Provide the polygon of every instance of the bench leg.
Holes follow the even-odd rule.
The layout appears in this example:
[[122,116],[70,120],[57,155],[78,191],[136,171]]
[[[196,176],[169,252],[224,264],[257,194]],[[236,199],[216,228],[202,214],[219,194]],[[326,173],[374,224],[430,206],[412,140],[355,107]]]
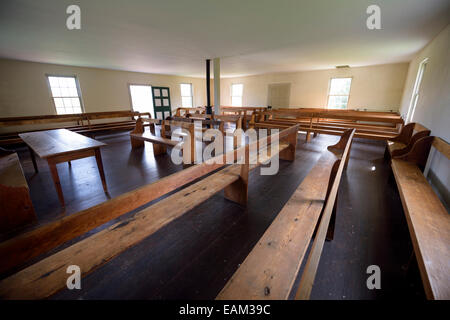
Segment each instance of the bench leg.
[[153,152],[155,156],[158,155],[165,154],[167,150],[166,146],[164,145],[153,143],[152,142],[153,146]]
[[245,159],[246,158],[245,163],[241,165],[241,169],[240,178],[236,181],[230,185],[224,188],[224,192],[225,198],[229,200],[245,206],[248,200],[248,187],[249,165],[249,149],[247,146],[246,151]]
[[290,161],[294,161],[295,159],[295,154],[297,142],[297,131],[289,135],[286,139],[289,144],[289,147],[279,153],[279,159]]
[[311,135],[310,131],[307,131],[306,136],[306,142],[310,142],[310,133]]
[[[130,136],[130,140],[132,148],[133,149],[144,147],[144,142],[145,141],[136,139]],[[144,132],[144,128],[142,119],[140,118],[136,120],[136,126],[134,130],[130,133],[142,133]],[[150,128],[152,128],[151,126]]]
[[39,172],[38,169],[35,156],[34,151],[30,148],[32,147],[28,147],[30,154],[34,169],[37,174]]
[[132,137],[130,137],[131,145],[133,150],[134,149],[144,147],[144,141],[136,139],[135,139]]

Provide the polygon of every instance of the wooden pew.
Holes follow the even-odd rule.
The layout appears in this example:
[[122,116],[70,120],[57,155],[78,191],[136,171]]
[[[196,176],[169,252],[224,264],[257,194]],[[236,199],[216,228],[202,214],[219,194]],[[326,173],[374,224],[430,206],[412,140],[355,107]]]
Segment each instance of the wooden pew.
[[321,133],[335,135],[341,135],[347,129],[356,129],[355,137],[383,140],[394,138],[398,133],[399,127],[403,122],[400,116],[390,113],[381,113],[354,111],[347,111],[325,110],[317,111],[317,109],[294,109],[278,110],[260,112],[253,114],[249,124],[253,127],[288,126],[296,123],[301,125],[299,129],[306,132],[306,141],[310,141],[310,135]]
[[409,123],[403,127],[401,131],[398,135],[393,138],[387,140],[385,156],[394,156],[402,154],[411,149],[415,142],[423,137],[429,136],[431,132],[430,130],[418,123]]
[[[3,127],[25,127],[18,132],[8,132],[0,134],[0,145],[5,145],[23,143],[18,134],[21,133],[64,128],[78,133],[87,134],[93,134],[97,132],[116,130],[132,130],[135,126],[135,122],[134,117],[150,117],[150,113],[141,113],[134,111],[125,110],[121,111],[99,112],[77,114],[55,115],[32,116],[24,117],[16,117],[0,118],[0,125]],[[128,118],[127,120],[112,121],[100,123],[94,123],[94,121],[105,119],[123,119]],[[45,126],[37,129],[25,129],[31,125]]]
[[391,165],[402,203],[408,226],[415,254],[427,299],[450,300],[450,218],[449,214],[437,195],[433,190],[422,172],[431,146],[450,160],[450,145],[439,138],[427,136],[416,141],[410,152],[404,155],[392,158]]
[[238,107],[226,106],[222,106],[221,105],[220,110],[223,115],[232,114],[242,117],[242,126],[243,130],[247,130],[248,126],[247,124],[250,119],[251,115],[258,112],[262,112],[268,108],[264,107]]
[[16,153],[10,152],[0,148],[0,233],[7,233],[15,229],[32,223],[36,221],[36,217],[32,203],[27,182],[24,175],[19,159]]
[[325,238],[332,239],[334,231],[334,221],[336,217],[336,197],[343,170],[348,159],[352,140],[355,129],[346,131],[337,144],[328,148],[311,171],[302,182],[259,241],[216,298],[221,300],[248,299],[288,299],[293,287],[307,250],[315,233],[314,239],[301,279],[296,295],[297,299],[308,299],[314,280]]
[[[41,254],[57,245],[92,229],[111,218],[135,209],[199,178],[204,178],[140,211],[132,217],[111,226],[48,257],[0,281],[0,299],[31,299],[46,298],[66,286],[67,275],[66,270],[68,266],[74,264],[79,266],[84,276],[108,261],[115,256],[149,236],[165,225],[192,209],[221,190],[225,190],[225,197],[245,205],[248,191],[248,173],[262,162],[276,155],[271,153],[261,159],[250,153],[255,146],[270,145],[275,141],[280,141],[278,153],[284,151],[295,152],[295,145],[291,147],[291,141],[296,141],[298,129],[295,125],[278,133],[260,139],[237,149],[181,171],[163,179],[84,211],[75,218],[68,217],[64,220],[54,224],[43,232],[36,231],[20,239],[19,243],[13,239],[8,244],[0,243],[0,262],[4,269],[5,259],[10,269],[12,265],[7,258],[12,257],[17,264],[17,255],[28,256],[35,256],[37,249]],[[236,160],[241,153],[245,155],[245,163],[226,166],[226,159],[233,155]],[[47,232],[56,228],[60,229],[55,240],[55,232],[50,236]],[[225,166],[225,168],[205,177],[203,176]],[[47,239],[47,243],[39,241],[37,239]],[[75,222],[85,221],[81,226]],[[65,232],[61,230],[70,230],[69,236]],[[99,215],[101,221],[91,221],[98,219]],[[34,251],[28,247],[33,246]]]
[[[195,128],[194,123],[190,122],[165,120],[153,119],[143,119],[141,118],[136,121],[135,129],[130,134],[131,145],[133,149],[143,147],[145,141],[153,143],[153,151],[155,156],[167,153],[167,146],[172,147],[179,145],[183,151],[183,164],[194,164],[196,157],[196,149]],[[183,137],[183,142],[166,138],[166,126],[174,126],[179,127],[188,131],[188,134],[181,132],[178,135]],[[156,136],[155,124],[159,124],[159,120],[161,124],[160,136]],[[144,130],[143,121],[150,122],[150,132]]]
[[204,107],[194,107],[190,108],[180,107],[176,109],[175,114],[176,117],[180,117],[184,116],[185,117],[191,114],[204,114],[206,111]]

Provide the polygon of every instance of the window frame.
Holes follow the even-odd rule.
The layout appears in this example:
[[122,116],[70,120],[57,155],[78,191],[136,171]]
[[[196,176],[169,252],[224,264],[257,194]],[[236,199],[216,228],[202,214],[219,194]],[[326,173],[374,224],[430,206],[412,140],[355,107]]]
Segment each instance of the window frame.
[[[348,105],[349,105],[352,87],[353,80],[353,76],[344,76],[342,77],[331,77],[329,81],[327,97],[326,105],[326,109],[337,110],[348,110]],[[347,95],[342,94],[340,95],[333,94],[333,95],[330,94],[332,81],[334,79],[351,79],[350,82],[350,89]],[[329,102],[330,96],[346,96],[348,97],[346,107],[342,109],[340,108],[330,108],[329,106]]]
[[[194,108],[194,104],[193,85],[192,83],[180,83],[180,89],[181,103],[181,107],[186,108],[188,108],[183,106],[183,97],[190,97],[191,99],[191,108]],[[182,90],[181,87],[183,85],[190,85],[190,96],[183,96]]]
[[[55,101],[55,97],[54,97],[53,98],[52,88],[49,79],[49,77],[59,77],[66,78],[70,77],[75,79],[75,81],[78,97],[80,104],[81,114],[85,113],[84,103],[83,101],[81,89],[79,82],[78,76],[75,74],[64,74],[66,75],[60,74],[52,74],[46,73],[45,76],[49,93],[50,98],[52,101],[54,108],[55,114],[58,115],[62,115],[58,113],[58,112]],[[56,97],[57,98],[65,98],[63,97]]]
[[419,94],[421,86],[423,82],[423,79],[429,60],[428,56],[427,58],[423,59],[420,63],[417,71],[416,78],[411,96],[409,105],[408,110],[406,115],[406,119],[405,123],[409,123],[413,121],[413,119],[416,109],[418,101],[420,94]]
[[243,98],[244,88],[244,84],[242,83],[232,83],[230,87],[231,105],[232,107],[233,105],[233,97],[238,97],[240,96],[233,96],[233,86],[236,85],[241,85],[242,87],[242,93],[240,97],[241,98],[241,105],[239,106],[233,106],[236,107],[242,107],[243,105]]

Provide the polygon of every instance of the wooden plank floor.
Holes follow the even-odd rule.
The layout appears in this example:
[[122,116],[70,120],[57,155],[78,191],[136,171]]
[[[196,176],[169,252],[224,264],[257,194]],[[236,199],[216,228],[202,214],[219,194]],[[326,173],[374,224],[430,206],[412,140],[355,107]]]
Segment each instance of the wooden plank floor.
[[[218,293],[270,224],[328,145],[335,143],[339,137],[321,135],[306,144],[304,134],[299,136],[295,163],[280,160],[280,173],[275,176],[260,176],[258,169],[250,174],[249,207],[245,208],[224,199],[220,193],[82,279],[82,291],[61,291],[51,298],[59,299],[213,299]],[[356,139],[353,145],[348,169],[344,174],[339,194],[335,239],[325,245],[311,299],[373,299],[424,298],[422,285],[413,265],[407,274],[401,267],[408,262],[412,248],[400,200],[394,182],[389,182],[390,167],[383,159],[384,146],[382,142]],[[72,168],[64,164],[57,165],[67,205],[65,214],[61,210],[48,168],[44,162],[39,161],[40,173],[35,175],[27,149],[20,149],[19,154],[30,188],[31,196],[39,221],[49,221],[60,215],[73,213],[106,200],[98,174],[94,158],[83,159],[72,162]],[[172,164],[169,156],[158,156],[155,161],[150,144],[144,149],[132,151],[127,133],[100,137],[96,139],[109,144],[101,149],[110,196],[115,196],[182,169],[182,166]],[[379,265],[382,273],[381,290],[368,290],[366,286],[366,267],[372,264]]]

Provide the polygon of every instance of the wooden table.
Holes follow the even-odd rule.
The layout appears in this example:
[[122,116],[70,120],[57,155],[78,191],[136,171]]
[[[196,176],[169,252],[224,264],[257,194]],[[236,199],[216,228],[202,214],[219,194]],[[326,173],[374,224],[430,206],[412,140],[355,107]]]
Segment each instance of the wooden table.
[[23,133],[19,134],[20,138],[28,145],[30,151],[31,157],[35,171],[38,172],[38,168],[36,162],[35,153],[41,158],[47,160],[52,176],[58,196],[60,202],[63,207],[65,206],[64,199],[56,165],[62,162],[69,162],[70,166],[70,161],[87,157],[95,156],[98,168],[102,182],[104,191],[107,192],[106,182],[101,158],[100,147],[106,144],[84,136],[66,129],[57,129],[55,130],[49,130]]

